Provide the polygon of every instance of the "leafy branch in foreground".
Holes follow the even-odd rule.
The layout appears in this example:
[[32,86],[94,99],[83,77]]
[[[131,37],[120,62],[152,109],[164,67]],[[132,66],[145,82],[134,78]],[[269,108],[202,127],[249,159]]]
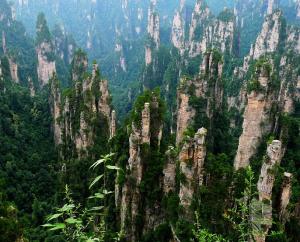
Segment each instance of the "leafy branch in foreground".
[[199,221],[199,217],[198,213],[195,214],[196,218],[195,229],[193,230],[193,234],[198,242],[227,242],[221,235],[213,234],[206,229],[202,229]]
[[[95,199],[98,206],[87,208],[75,203],[71,196],[71,192],[68,186],[65,187],[65,204],[60,208],[56,208],[56,213],[48,216],[47,219],[47,223],[42,226],[51,231],[59,231],[64,238],[68,241],[86,241],[91,242],[96,241],[103,242],[106,232],[104,217],[104,213],[105,207],[103,206],[105,197],[112,193],[105,188],[105,180],[99,188],[98,191],[87,199]],[[105,170],[121,170],[120,168],[108,164],[111,160],[114,154],[110,154],[104,156],[89,168],[94,169],[102,164],[104,167],[104,174],[101,174],[92,181],[89,187],[90,189],[100,182],[103,178],[105,179]]]
[[233,228],[238,234],[238,241],[240,242],[255,241],[256,237],[261,235],[264,233],[263,228],[264,224],[272,223],[273,222],[264,216],[264,212],[270,209],[267,205],[257,199],[257,195],[255,179],[254,173],[251,167],[249,166],[246,171],[246,175],[245,182],[246,187],[245,188],[240,199],[236,199],[235,205],[232,209],[228,211],[228,214],[225,214],[225,218],[232,224]]

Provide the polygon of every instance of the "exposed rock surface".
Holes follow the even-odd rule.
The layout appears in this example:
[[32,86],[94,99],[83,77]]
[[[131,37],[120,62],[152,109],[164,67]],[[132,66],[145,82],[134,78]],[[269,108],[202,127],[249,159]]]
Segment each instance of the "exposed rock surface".
[[174,147],[171,146],[166,153],[166,163],[163,172],[164,176],[163,187],[164,193],[167,194],[170,192],[175,192],[176,184],[176,165],[177,155]]
[[113,138],[116,134],[116,112],[114,109],[111,114],[111,118],[110,129],[110,138]]
[[[188,45],[189,49],[189,56],[194,57],[200,54],[204,53],[210,48],[216,48],[223,53],[226,51],[232,52],[234,36],[235,26],[235,21],[233,13],[230,13],[229,10],[224,10],[225,12],[221,13],[218,18],[213,18],[207,5],[201,0],[197,0],[192,16],[189,32],[189,41]],[[226,15],[231,17],[222,18],[222,14]]]
[[146,66],[152,63],[153,57],[153,51],[158,49],[160,45],[160,21],[158,13],[155,10],[156,5],[156,1],[151,1],[150,6],[148,12],[148,23],[147,28],[148,38],[145,49],[145,60]]
[[206,150],[205,141],[207,133],[207,130],[204,128],[199,129],[194,138],[187,138],[183,145],[181,150],[179,154],[180,168],[181,173],[184,178],[184,182],[180,182],[180,191],[179,193],[180,203],[183,207],[188,218],[191,215],[190,206],[192,202],[193,196],[199,186],[203,185],[203,170],[204,162],[206,155]]
[[171,36],[171,41],[175,48],[176,47],[178,49],[181,55],[184,53],[185,49],[185,21],[182,15],[183,15],[182,10],[183,10],[184,2],[186,1],[182,0],[180,4],[180,9],[176,11],[175,15],[173,19],[172,29]]
[[75,42],[72,37],[73,36],[68,35],[68,34],[65,29],[64,26],[60,26],[56,25],[54,30],[53,33],[53,39],[55,54],[62,60],[63,60],[66,65],[72,64],[71,63],[76,49],[76,45]]
[[259,196],[259,200],[263,204],[270,204],[266,208],[268,209],[262,209],[262,217],[263,221],[261,222],[262,226],[263,234],[256,235],[256,241],[261,242],[259,241],[264,241],[272,225],[273,224],[269,222],[272,221],[272,191],[275,179],[274,169],[276,169],[276,165],[279,165],[281,161],[282,147],[281,141],[275,139],[268,147],[266,156],[264,159],[260,175],[257,186]]
[[31,77],[28,77],[28,85],[30,92],[30,96],[33,97],[36,95],[35,88]]
[[178,108],[177,115],[177,126],[176,139],[176,143],[179,144],[182,140],[184,132],[192,122],[195,115],[195,111],[189,104],[190,96],[183,88],[186,86],[184,85],[188,85],[192,82],[185,79],[181,79],[181,81],[177,96],[177,110]]
[[54,77],[51,81],[51,92],[50,99],[51,109],[53,120],[53,124],[54,140],[56,145],[57,145],[61,144],[62,140],[62,130],[59,122],[59,118],[61,115],[61,92],[60,92],[58,80],[55,78]]
[[280,36],[281,20],[282,14],[279,10],[277,12],[267,18],[263,25],[262,30],[260,34],[257,38],[253,48],[253,59],[257,59],[264,54],[269,52],[273,52],[277,50],[279,44]]
[[287,206],[289,205],[290,199],[292,195],[292,177],[293,177],[291,173],[285,172],[282,186],[280,202],[280,220],[284,223],[288,220],[289,216],[289,211],[288,213]]
[[271,201],[272,195],[272,191],[275,179],[274,169],[276,169],[276,165],[280,165],[281,159],[281,152],[282,146],[281,141],[277,140],[275,140],[268,146],[267,150],[267,154],[263,162],[259,179],[257,186],[260,201],[268,200]]
[[196,114],[196,110],[191,104],[191,98],[201,99],[205,101],[204,110],[199,110],[204,112],[209,119],[213,119],[214,111],[220,108],[222,103],[223,97],[223,91],[221,83],[223,68],[222,59],[217,52],[207,52],[203,59],[203,62],[201,66],[201,73],[198,77],[193,80],[183,77],[180,82],[177,94],[177,126],[176,141],[177,145],[182,141],[184,133],[188,127],[192,125]]
[[8,58],[9,62],[11,76],[12,80],[16,83],[19,83],[20,82],[18,74],[18,64],[14,62],[11,58]]
[[110,95],[108,91],[108,85],[106,80],[101,79],[97,63],[93,65],[93,71],[91,75],[87,75],[83,78],[81,71],[84,70],[87,59],[85,55],[81,52],[76,54],[73,61],[73,70],[72,77],[80,79],[73,79],[74,85],[73,89],[62,99],[58,89],[53,92],[51,98],[56,101],[52,103],[53,111],[53,116],[57,121],[55,130],[59,130],[55,133],[56,145],[61,144],[63,150],[62,155],[68,154],[67,158],[79,156],[85,156],[97,137],[94,131],[95,126],[103,129],[103,133],[97,135],[110,136],[110,127],[112,128],[111,133],[116,128],[111,126],[111,120]]
[[300,1],[298,0],[296,0],[296,6],[297,18],[300,19]]
[[269,15],[273,13],[274,9],[276,9],[278,6],[278,1],[276,0],[267,0],[267,14]]
[[141,202],[140,195],[139,186],[141,182],[143,173],[143,167],[141,153],[141,144],[150,143],[150,135],[149,131],[150,125],[150,104],[146,102],[144,108],[142,112],[142,116],[141,127],[139,128],[134,124],[132,124],[132,131],[130,135],[129,142],[129,153],[128,168],[130,176],[125,183],[122,189],[122,197],[120,207],[120,217],[121,227],[126,233],[126,238],[130,241],[137,241],[136,234],[137,236],[137,225],[135,222],[137,218],[139,212],[140,200]]
[[197,29],[198,31],[202,29],[203,29],[203,37],[206,31],[210,32],[212,31],[211,27],[206,29],[209,19],[210,15],[211,14],[209,9],[202,0],[197,0],[192,14],[192,18],[189,31],[189,54],[191,57],[201,53],[204,53],[206,50],[206,42],[207,40],[204,36],[202,40],[198,40],[200,39],[198,38],[202,36],[197,36]]
[[274,96],[272,93],[268,93],[268,89],[270,78],[270,74],[265,67],[260,67],[257,69],[258,77],[258,82],[260,86],[264,89],[264,91],[252,90],[247,96],[248,102],[244,113],[243,130],[242,135],[240,136],[238,149],[234,165],[235,169],[245,168],[249,165],[250,159],[256,152],[259,145],[263,136],[267,134],[271,131],[273,124],[271,109],[274,102]]
[[37,51],[38,63],[37,71],[38,75],[38,78],[42,86],[46,85],[56,72],[56,66],[55,61],[48,57],[53,53],[53,50],[51,44],[47,43],[43,43],[39,45],[36,50]]

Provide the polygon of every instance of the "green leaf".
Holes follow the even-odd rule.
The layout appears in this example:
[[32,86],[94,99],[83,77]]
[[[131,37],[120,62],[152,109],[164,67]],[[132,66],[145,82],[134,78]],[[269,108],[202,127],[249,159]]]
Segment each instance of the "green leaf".
[[90,196],[89,198],[91,199],[94,198],[103,199],[104,198],[104,194],[100,193],[95,193],[94,196]]
[[91,211],[98,211],[103,209],[105,207],[103,206],[97,206],[99,207],[94,207],[88,210]]
[[116,166],[107,165],[106,168],[112,170],[120,170],[120,168]]
[[57,223],[55,224],[54,224],[53,228],[50,229],[50,231],[61,230],[65,229],[66,225],[63,223]]
[[114,192],[110,191],[107,191],[105,188],[103,191],[104,196],[105,195],[112,194]]
[[94,169],[101,164],[106,162],[110,160],[111,160],[111,158],[116,154],[112,153],[107,155],[106,155],[102,157],[103,158],[99,160],[94,163],[90,168],[90,169],[92,168]]
[[66,212],[71,211],[74,207],[75,209],[75,205],[73,204],[66,204],[61,208],[57,210],[60,212]]
[[47,219],[47,221],[50,221],[55,219],[58,218],[63,215],[63,213],[59,213],[59,214],[50,215]]
[[93,164],[90,168],[90,169],[93,168],[94,169],[101,164],[107,161],[105,159],[101,159],[99,160],[94,163]]
[[103,176],[104,175],[99,175],[101,176],[96,177],[90,185],[89,188],[90,190]]
[[82,222],[83,221],[73,218],[69,218],[65,220],[66,223],[71,224],[81,224]]
[[54,227],[56,225],[50,224],[46,224],[42,225],[42,227]]

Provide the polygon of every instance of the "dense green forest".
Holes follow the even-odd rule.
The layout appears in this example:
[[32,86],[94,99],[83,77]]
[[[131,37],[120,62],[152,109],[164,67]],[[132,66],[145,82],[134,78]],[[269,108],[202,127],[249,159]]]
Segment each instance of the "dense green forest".
[[164,0],[42,1],[32,0],[11,2],[0,0],[0,242],[71,241],[174,242],[208,242],[239,241],[300,242],[300,17],[300,1],[244,0],[229,1],[197,0]]

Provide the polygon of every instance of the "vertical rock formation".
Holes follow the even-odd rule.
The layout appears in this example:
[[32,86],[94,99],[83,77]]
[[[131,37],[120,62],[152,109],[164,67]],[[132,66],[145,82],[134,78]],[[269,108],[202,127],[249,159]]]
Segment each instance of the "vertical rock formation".
[[59,118],[61,117],[61,93],[59,87],[59,82],[56,77],[55,75],[51,80],[50,85],[51,94],[50,95],[50,103],[51,111],[53,119],[53,126],[54,140],[56,145],[58,145],[62,143],[62,130],[61,126],[59,122]]
[[160,22],[158,13],[155,10],[156,5],[156,1],[152,0],[150,3],[150,7],[148,11],[148,24],[147,28],[148,38],[145,49],[145,60],[146,66],[152,63],[153,57],[153,51],[158,49],[160,44],[160,37],[159,33],[160,29]]
[[126,232],[126,236],[129,241],[137,241],[137,227],[136,220],[139,213],[139,208],[141,199],[140,196],[139,186],[142,180],[143,170],[142,158],[141,149],[141,145],[146,144],[150,144],[150,135],[149,131],[150,125],[150,103],[145,103],[142,111],[141,118],[141,126],[139,129],[133,122],[132,127],[132,131],[130,135],[129,142],[129,153],[128,168],[130,176],[124,186],[122,190],[122,195],[120,212],[121,224],[121,229]]
[[285,172],[284,174],[283,185],[282,183],[280,202],[280,212],[279,216],[282,223],[285,224],[289,217],[289,212],[288,214],[287,208],[288,204],[289,204],[292,193],[292,174],[290,173]]
[[[8,56],[9,66],[10,70],[10,74],[12,79],[15,83],[19,83],[20,82],[18,74],[18,66],[16,62],[13,57]],[[4,55],[7,55],[8,53],[6,43],[6,36],[4,31],[2,31],[2,47]]]
[[175,148],[171,146],[166,153],[166,161],[163,172],[164,175],[163,188],[164,193],[167,194],[170,192],[174,192],[176,187],[176,169],[177,153],[175,150]]
[[181,176],[183,176],[182,180],[180,183],[180,193],[179,191],[180,204],[183,206],[186,217],[191,217],[192,213],[190,209],[194,193],[198,190],[196,189],[203,184],[203,173],[204,161],[206,156],[206,152],[205,139],[208,131],[204,128],[199,129],[194,138],[189,138],[185,141],[179,154],[180,168]]
[[197,0],[193,13],[190,27],[189,32],[189,56],[194,57],[201,54],[206,52],[209,48],[216,48],[223,53],[227,50],[230,54],[233,48],[235,25],[235,15],[228,10],[224,10],[216,19],[212,16],[209,9],[205,3],[201,0]]
[[[180,82],[177,94],[177,126],[176,141],[177,145],[182,141],[183,135],[187,128],[193,125],[194,118],[196,114],[196,112],[205,113],[204,118],[212,119],[215,111],[221,107],[223,98],[223,94],[222,81],[221,81],[223,69],[222,57],[216,50],[211,52],[207,52],[203,59],[203,62],[201,66],[201,72],[200,76],[192,80],[186,78],[182,78]],[[202,104],[200,108],[197,104],[197,111],[192,103],[196,101]]]
[[35,94],[35,90],[33,82],[31,77],[28,77],[28,85],[30,92],[30,96],[33,97],[34,97],[36,93]]
[[[209,34],[212,31],[211,28],[207,28],[207,25],[209,20],[210,14],[211,14],[209,9],[202,0],[197,0],[194,10],[192,14],[192,18],[190,27],[189,32],[189,55],[192,57],[198,55],[196,54],[204,53],[206,50],[207,42],[206,44],[207,39],[204,36],[207,30]],[[203,38],[203,40],[200,39]]]
[[[111,114],[113,119],[115,118],[115,114],[111,112],[110,103],[110,95],[108,91],[108,84],[106,80],[101,79],[100,72],[97,64],[93,64],[93,72],[90,74],[86,72],[87,62],[87,57],[82,51],[78,51],[75,55],[72,68],[73,86],[62,99],[57,87],[52,85],[52,102],[53,116],[56,121],[54,131],[56,144],[62,146],[62,156],[66,159],[75,157],[88,155],[89,148],[96,143],[100,135],[107,138],[115,132],[115,120],[111,121]],[[94,130],[102,130],[98,133]]]
[[171,41],[174,47],[178,49],[182,56],[185,50],[185,21],[182,15],[184,14],[182,13],[185,2],[185,0],[181,0],[180,3],[180,9],[176,11],[175,15],[173,19],[171,37]]
[[72,63],[72,80],[75,81],[82,80],[84,73],[87,71],[88,67],[88,62],[87,55],[80,49],[78,50],[77,50],[74,56]]
[[14,62],[12,58],[8,58],[9,62],[10,71],[12,80],[16,83],[19,83],[20,82],[18,74],[18,67],[17,63]]
[[38,78],[41,85],[42,86],[46,85],[56,72],[56,67],[54,53],[54,49],[51,37],[44,14],[40,14],[38,17],[36,29],[37,34],[36,41],[36,49],[38,60],[38,66],[37,68]]
[[117,53],[119,60],[119,65],[124,72],[128,71],[127,70],[127,67],[126,60],[124,55],[123,46],[121,42],[120,40],[117,44],[116,42],[115,51]]
[[256,60],[257,59],[267,53],[271,53],[276,51],[278,49],[282,32],[281,33],[282,23],[282,13],[281,11],[277,11],[272,14],[266,17],[266,18],[263,24],[262,29],[250,51],[250,56],[246,58],[247,63],[252,58]]
[[255,236],[255,241],[261,242],[265,241],[266,235],[267,237],[268,232],[272,225],[272,191],[275,179],[274,169],[276,169],[276,165],[279,165],[281,161],[282,147],[282,143],[278,140],[274,140],[268,147],[266,156],[264,159],[260,175],[257,186],[259,197],[259,201],[263,203],[261,213],[262,217],[262,221],[260,221],[261,227],[263,234],[259,234]]
[[300,0],[296,0],[296,12],[297,14],[296,15],[297,19],[300,19]]
[[278,7],[278,0],[267,0],[267,13],[266,11],[267,15],[268,15],[272,14],[274,10]]
[[[157,194],[163,194],[163,190],[162,183],[163,183],[162,170],[158,172],[159,160],[154,154],[160,150],[159,143],[162,121],[162,117],[160,111],[162,107],[162,103],[156,93],[151,93],[144,102],[144,105],[139,104],[135,106],[132,124],[130,128],[129,145],[129,158],[126,167],[125,182],[116,186],[117,190],[115,191],[117,195],[116,200],[120,216],[120,226],[125,235],[126,241],[140,241],[141,237],[161,224],[163,220],[163,216],[161,204],[161,197]],[[150,174],[154,175],[155,177],[148,176]],[[158,196],[154,195],[155,192]]]
[[5,33],[6,32],[2,31],[2,46],[3,52],[5,55],[7,51],[6,44],[6,40]]
[[55,25],[53,32],[53,39],[54,49],[56,56],[60,57],[61,61],[62,59],[66,65],[72,64],[71,63],[76,49],[76,45],[75,42],[72,37],[73,36],[68,35],[66,31],[63,26],[59,25]]
[[264,159],[259,179],[257,186],[259,196],[259,200],[262,201],[266,200],[271,201],[272,197],[272,191],[275,179],[274,169],[276,169],[276,165],[280,165],[281,159],[281,152],[282,146],[281,141],[277,140],[274,140],[268,147],[266,156]]
[[256,71],[257,77],[253,77],[258,79],[253,81],[249,84],[250,88],[247,96],[248,102],[244,113],[243,130],[242,135],[240,136],[238,149],[234,165],[235,169],[245,168],[249,165],[250,159],[256,152],[259,145],[263,136],[269,133],[273,127],[273,123],[271,110],[274,102],[274,95],[272,94],[272,90],[270,90],[270,83],[271,67],[267,62],[262,65],[258,65]]
[[116,112],[114,109],[111,114],[110,130],[110,138],[113,138],[115,136],[116,132]]

